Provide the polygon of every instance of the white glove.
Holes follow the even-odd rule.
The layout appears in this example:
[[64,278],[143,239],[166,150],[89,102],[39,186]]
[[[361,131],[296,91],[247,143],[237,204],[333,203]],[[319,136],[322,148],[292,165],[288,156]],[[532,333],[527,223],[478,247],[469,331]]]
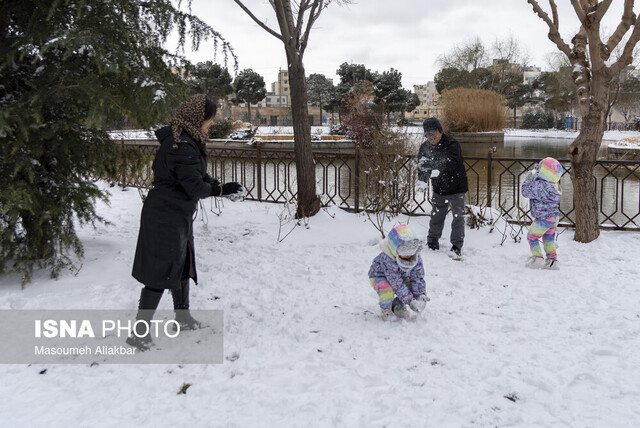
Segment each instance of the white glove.
[[420,312],[425,309],[426,304],[430,299],[424,294],[422,295],[420,295],[412,300],[409,304],[410,308],[414,311],[419,313]]

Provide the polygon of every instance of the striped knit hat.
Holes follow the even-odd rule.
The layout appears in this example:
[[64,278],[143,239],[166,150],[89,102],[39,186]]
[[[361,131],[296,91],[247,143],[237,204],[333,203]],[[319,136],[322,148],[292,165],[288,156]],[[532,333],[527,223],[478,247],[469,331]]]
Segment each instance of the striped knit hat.
[[396,226],[388,233],[387,240],[388,246],[392,254],[395,256],[400,249],[401,256],[409,256],[415,254],[417,250],[417,246],[413,251],[409,250],[404,248],[408,245],[402,245],[411,241],[419,241],[414,232],[405,224],[400,225]]
[[541,161],[538,166],[538,175],[540,179],[553,183],[557,183],[560,179],[562,175],[563,171],[563,167],[556,159],[551,157],[547,157]]
[[[412,269],[417,263],[417,255],[421,248],[421,242],[416,235],[407,225],[402,224],[393,228],[388,234],[386,240],[381,243],[383,251],[395,259],[401,269],[408,271]],[[411,257],[408,259],[403,259],[400,257]]]

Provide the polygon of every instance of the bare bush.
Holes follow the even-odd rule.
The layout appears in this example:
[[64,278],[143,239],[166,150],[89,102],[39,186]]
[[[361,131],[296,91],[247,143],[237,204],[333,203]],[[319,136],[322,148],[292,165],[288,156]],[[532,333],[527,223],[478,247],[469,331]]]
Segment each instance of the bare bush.
[[366,176],[364,192],[367,203],[366,210],[367,217],[380,233],[383,238],[385,237],[385,223],[400,214],[410,199],[411,195],[414,171],[413,165],[410,161],[410,156],[414,150],[409,144],[405,134],[393,131],[387,127],[383,127],[372,135],[371,147],[363,151],[363,165]]
[[410,155],[414,154],[415,149],[410,145],[408,136],[404,133],[395,131],[383,120],[381,112],[377,111],[372,101],[374,96],[372,83],[364,80],[346,96],[342,124],[347,136],[355,141],[361,149],[362,159],[362,170],[365,175],[363,191],[365,203],[365,212],[369,220],[380,233],[383,239],[385,235],[385,223],[401,213],[411,196],[415,173],[413,165],[410,161]]

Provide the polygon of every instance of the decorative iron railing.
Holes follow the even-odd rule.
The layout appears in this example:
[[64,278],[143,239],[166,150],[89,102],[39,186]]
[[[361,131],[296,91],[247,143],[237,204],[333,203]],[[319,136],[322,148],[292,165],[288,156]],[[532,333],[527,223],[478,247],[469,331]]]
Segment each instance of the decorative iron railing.
[[[295,152],[290,144],[255,141],[251,144],[247,142],[217,142],[209,143],[206,150],[209,161],[209,174],[223,181],[238,181],[244,185],[247,200],[281,203],[296,198]],[[469,184],[467,204],[494,208],[510,221],[526,223],[531,222],[527,199],[520,195],[520,186],[526,173],[537,165],[539,159],[511,158],[496,158],[490,150],[486,157],[465,157]],[[318,190],[324,205],[335,205],[356,211],[372,208],[370,195],[373,185],[362,165],[362,150],[352,142],[343,141],[337,150],[335,145],[324,148],[322,142],[313,144]],[[598,160],[594,172],[594,184],[598,196],[600,213],[600,226],[604,228],[640,230],[640,161]],[[403,193],[402,211],[413,216],[430,213],[430,190],[416,191],[417,167],[416,156],[408,156],[396,166],[406,179],[408,190]],[[570,160],[560,160],[565,170],[560,185],[562,196],[560,205],[561,225],[570,226],[576,225]],[[151,162],[144,170],[121,177],[123,185],[146,190],[151,186],[152,179]],[[122,140],[121,145],[128,147],[137,147],[151,157],[158,148],[157,141]]]

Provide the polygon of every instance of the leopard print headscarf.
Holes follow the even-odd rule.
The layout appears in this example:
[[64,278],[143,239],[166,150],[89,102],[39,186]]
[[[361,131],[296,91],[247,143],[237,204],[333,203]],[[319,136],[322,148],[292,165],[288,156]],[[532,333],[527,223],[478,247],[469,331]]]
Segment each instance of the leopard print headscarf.
[[175,116],[170,122],[175,143],[180,143],[180,136],[183,131],[190,135],[200,148],[205,148],[208,137],[200,128],[204,120],[206,96],[205,94],[198,94],[190,97],[181,104],[177,110]]

